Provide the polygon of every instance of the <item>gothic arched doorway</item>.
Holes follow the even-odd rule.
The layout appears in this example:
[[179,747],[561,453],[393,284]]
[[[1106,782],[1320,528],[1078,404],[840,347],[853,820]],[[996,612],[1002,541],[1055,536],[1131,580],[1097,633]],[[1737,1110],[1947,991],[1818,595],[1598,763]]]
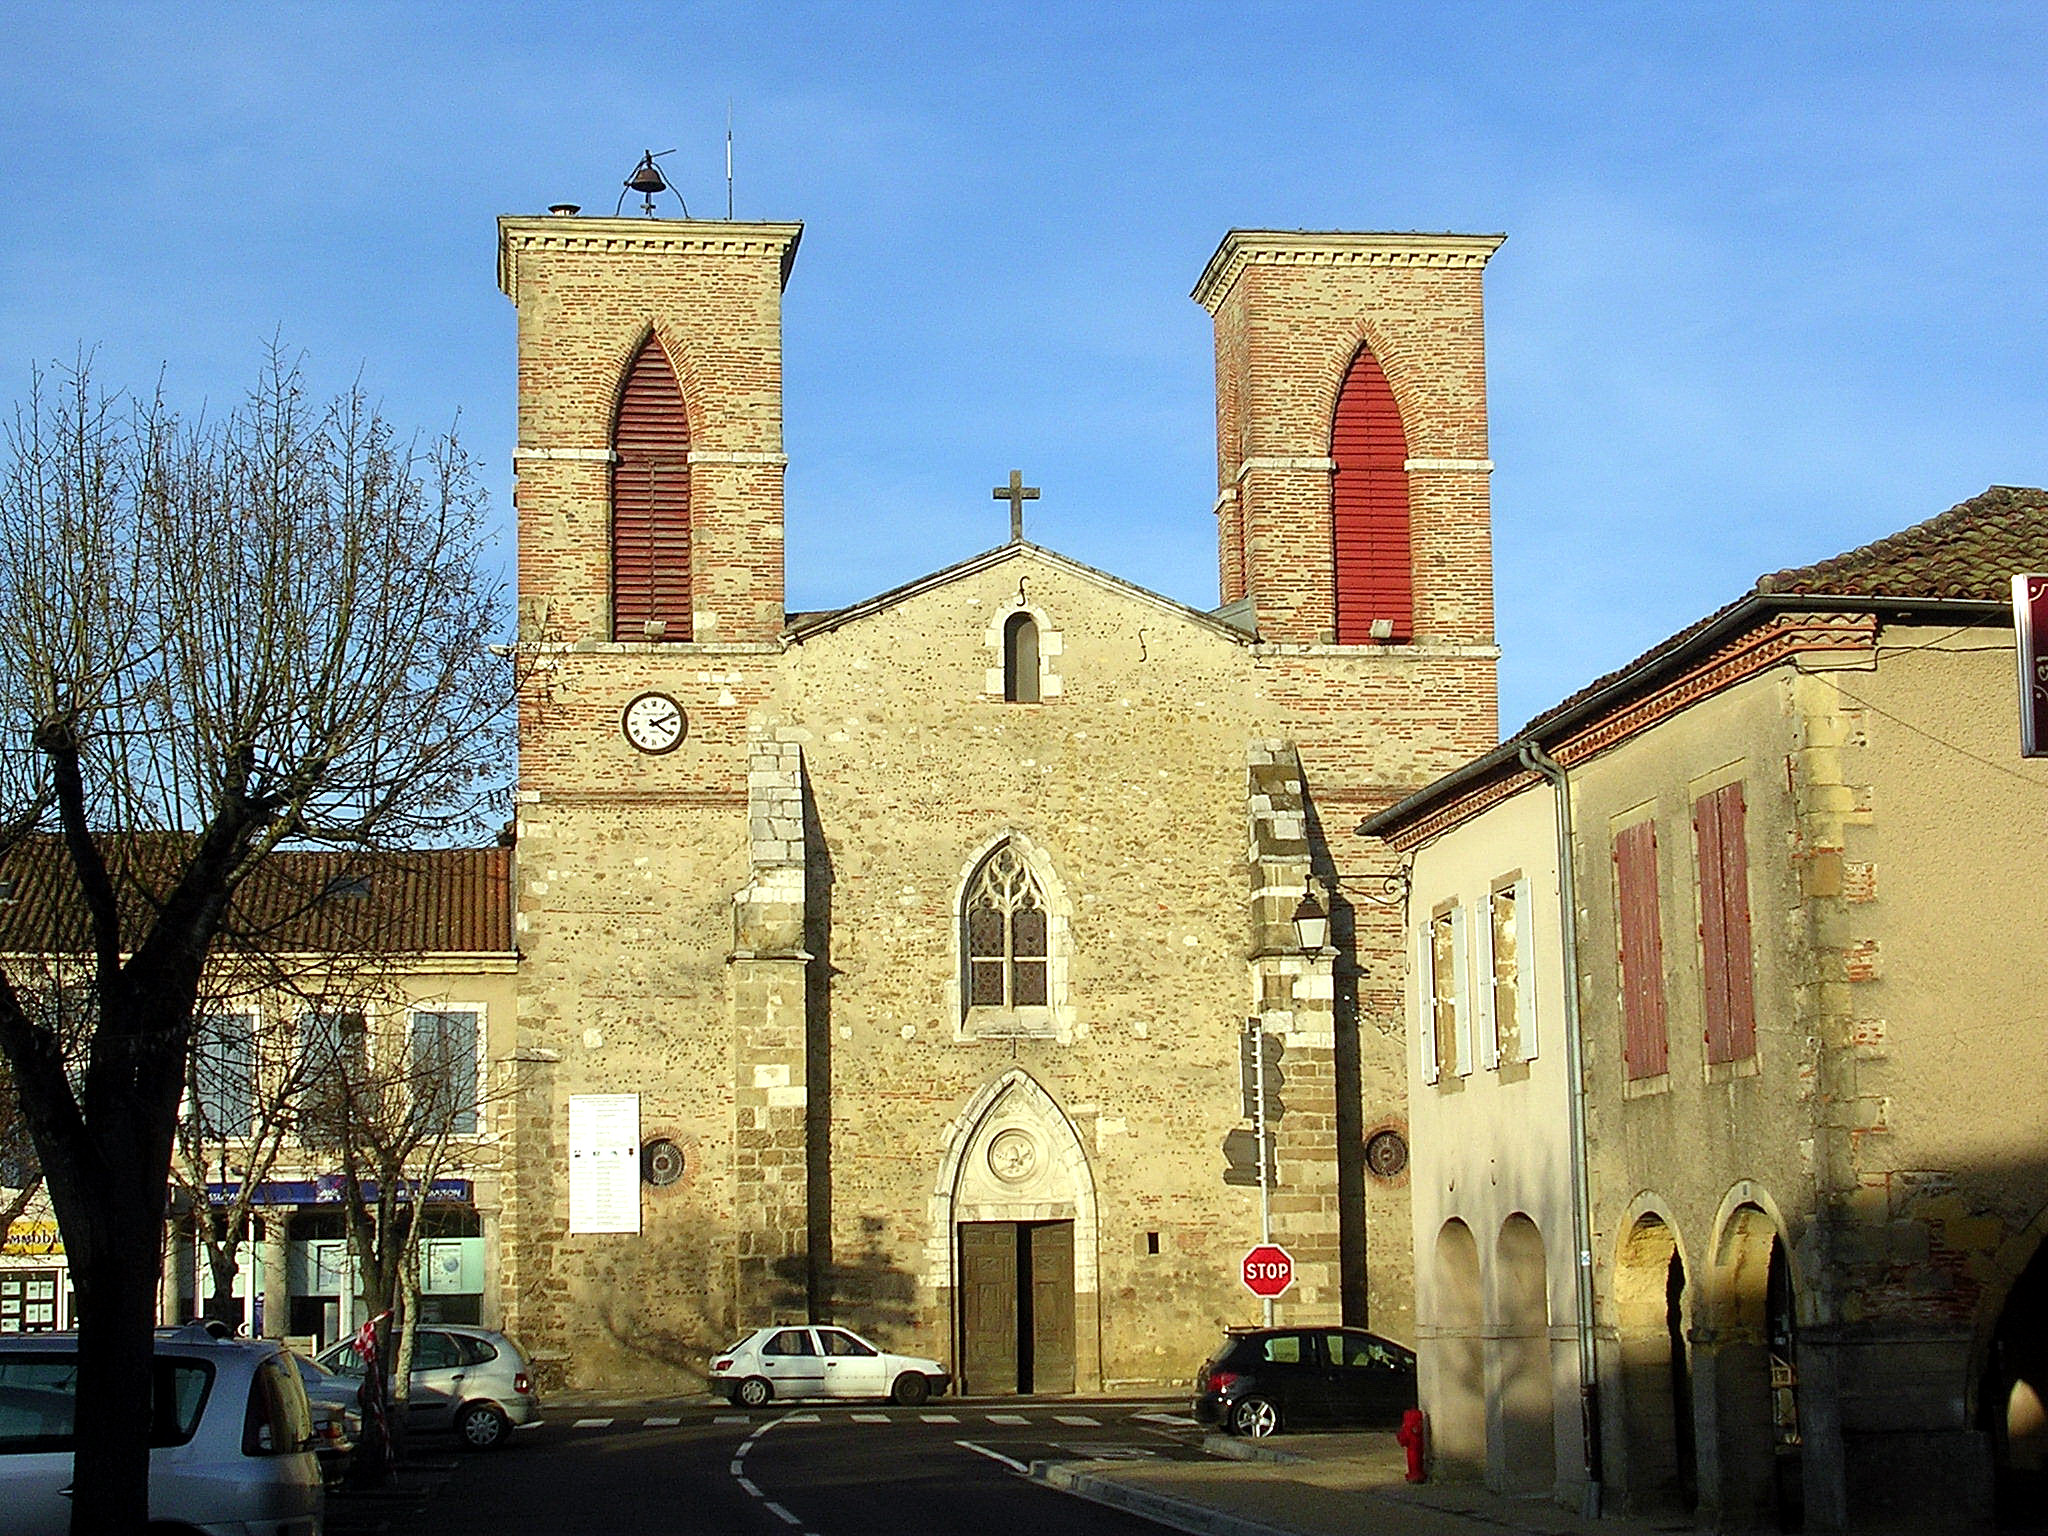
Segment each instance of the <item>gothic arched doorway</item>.
[[1098,1381],[1096,1211],[1092,1175],[1073,1125],[1043,1087],[1022,1069],[1012,1069],[979,1091],[950,1129],[934,1204],[934,1236],[944,1244],[957,1373],[962,1391],[982,1394],[1070,1392]]

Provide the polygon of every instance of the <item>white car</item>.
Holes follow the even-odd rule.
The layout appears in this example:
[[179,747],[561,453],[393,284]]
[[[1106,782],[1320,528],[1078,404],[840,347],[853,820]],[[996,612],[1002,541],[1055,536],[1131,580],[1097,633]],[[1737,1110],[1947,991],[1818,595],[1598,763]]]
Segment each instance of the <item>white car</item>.
[[885,1398],[906,1406],[916,1405],[948,1387],[951,1374],[938,1361],[886,1352],[847,1329],[834,1326],[773,1326],[755,1330],[715,1357],[709,1377],[710,1388],[739,1406],[759,1407],[777,1398]]
[[[217,1536],[321,1536],[325,1498],[309,1407],[299,1376],[277,1342],[215,1338],[197,1324],[159,1332],[155,1346],[149,1482],[150,1528]],[[71,1526],[77,1335],[50,1333],[0,1337],[0,1527],[12,1536],[64,1536]]]

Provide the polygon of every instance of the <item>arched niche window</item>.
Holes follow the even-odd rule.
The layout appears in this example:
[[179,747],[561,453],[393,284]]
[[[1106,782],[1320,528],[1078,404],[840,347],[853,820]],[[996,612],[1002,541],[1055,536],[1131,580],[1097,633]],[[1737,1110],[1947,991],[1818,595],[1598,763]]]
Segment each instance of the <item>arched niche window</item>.
[[613,433],[612,512],[611,534],[613,639],[631,642],[691,639],[689,434],[683,400],[672,365],[659,341],[650,334],[630,364],[619,399]]
[[1339,393],[1332,424],[1335,639],[1340,645],[1408,640],[1413,635],[1413,592],[1406,437],[1398,406],[1380,365],[1369,349],[1361,348],[1351,363]]
[[1012,842],[1005,841],[989,852],[965,886],[962,917],[966,1007],[969,1017],[1010,1018],[1023,1027],[1051,1022],[1050,921],[1045,892]]
[[1003,640],[1004,666],[1004,697],[1007,702],[1036,703],[1040,701],[1039,633],[1035,619],[1028,613],[1020,611],[1012,614],[1005,622]]

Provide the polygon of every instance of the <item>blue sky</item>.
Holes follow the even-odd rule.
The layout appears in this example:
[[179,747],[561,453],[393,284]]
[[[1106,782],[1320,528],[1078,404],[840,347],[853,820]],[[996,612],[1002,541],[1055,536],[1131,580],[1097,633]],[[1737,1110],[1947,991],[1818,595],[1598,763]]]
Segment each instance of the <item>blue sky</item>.
[[2048,13],[2036,5],[1314,4],[415,4],[10,6],[0,24],[10,83],[0,99],[0,394],[18,396],[30,366],[95,347],[100,377],[195,402],[236,396],[277,333],[329,390],[360,373],[397,421],[436,430],[456,419],[509,514],[513,314],[494,286],[494,216],[570,200],[607,214],[641,149],[658,149],[696,215],[722,215],[725,115],[735,117],[738,216],[806,222],[785,316],[790,607],[834,607],[1001,541],[1008,524],[988,490],[1016,466],[1045,494],[1029,512],[1032,538],[1203,608],[1215,602],[1212,352],[1208,318],[1186,295],[1229,227],[1506,231],[1487,279],[1503,725],[1512,726],[1779,568],[1832,554],[1931,515],[1993,483],[2042,484],[2048,429]]

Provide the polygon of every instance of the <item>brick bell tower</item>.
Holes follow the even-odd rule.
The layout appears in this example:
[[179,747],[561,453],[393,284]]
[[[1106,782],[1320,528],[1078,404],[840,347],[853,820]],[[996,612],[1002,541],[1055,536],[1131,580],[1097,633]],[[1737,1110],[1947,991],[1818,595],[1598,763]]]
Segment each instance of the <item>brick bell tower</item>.
[[[1255,667],[1275,736],[1252,761],[1250,789],[1256,861],[1250,907],[1253,980],[1263,1032],[1283,1039],[1293,1099],[1329,1104],[1328,1121],[1280,1128],[1280,1159],[1291,1198],[1276,1222],[1301,1268],[1341,1277],[1343,1317],[1402,1337],[1412,1328],[1413,1260],[1406,1180],[1367,1169],[1363,1149],[1374,1136],[1406,1137],[1407,1103],[1401,1004],[1405,954],[1398,860],[1348,834],[1357,822],[1495,744],[1497,719],[1481,280],[1501,236],[1234,230],[1215,251],[1192,294],[1213,316],[1216,346],[1219,587],[1223,614],[1256,632]],[[1311,886],[1328,901],[1332,948],[1322,957],[1300,958],[1289,935],[1294,906]]]
[[1193,293],[1214,318],[1217,355],[1219,573],[1223,603],[1247,602],[1263,639],[1314,644],[1492,643],[1487,435],[1481,293],[1482,270],[1504,236],[1237,231],[1227,234]]
[[[657,1381],[646,1359],[617,1340],[648,1331],[714,1340],[773,1306],[779,1271],[802,1266],[807,1244],[804,894],[801,838],[750,837],[750,825],[782,813],[801,772],[797,749],[758,739],[754,721],[778,686],[785,618],[781,299],[802,231],[798,223],[580,217],[571,210],[499,220],[499,285],[516,306],[519,649],[518,873],[520,1117],[504,1222],[500,1281],[508,1322],[591,1379]],[[645,1177],[598,1215],[578,1192],[573,1104],[594,1095],[634,1102],[640,1148],[667,1147],[668,1180]]]
[[518,314],[517,437],[519,584],[523,641],[624,642],[773,642],[783,624],[783,490],[781,298],[802,229],[799,224],[552,216],[499,220],[499,281]]

